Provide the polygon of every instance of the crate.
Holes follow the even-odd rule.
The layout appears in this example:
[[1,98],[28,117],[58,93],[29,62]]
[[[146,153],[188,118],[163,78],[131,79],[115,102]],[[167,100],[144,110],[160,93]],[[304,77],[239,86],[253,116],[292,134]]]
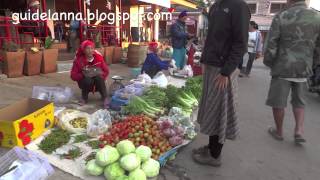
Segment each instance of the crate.
[[42,167],[46,169],[48,175],[52,175],[54,173],[54,169],[53,168],[46,159],[37,154],[33,152],[22,148],[16,147],[15,147],[12,149],[0,158],[0,176],[7,172],[12,163],[17,160],[24,161],[33,161],[38,163],[40,162]]

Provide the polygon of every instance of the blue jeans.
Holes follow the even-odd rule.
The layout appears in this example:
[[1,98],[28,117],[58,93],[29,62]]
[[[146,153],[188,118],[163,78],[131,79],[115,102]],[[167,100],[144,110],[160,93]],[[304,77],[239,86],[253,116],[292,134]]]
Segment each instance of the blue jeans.
[[176,65],[179,69],[183,69],[183,67],[184,67],[186,63],[185,58],[186,60],[185,56],[186,58],[186,49],[184,48],[176,49],[175,47],[173,50],[173,54],[172,58],[176,61]]

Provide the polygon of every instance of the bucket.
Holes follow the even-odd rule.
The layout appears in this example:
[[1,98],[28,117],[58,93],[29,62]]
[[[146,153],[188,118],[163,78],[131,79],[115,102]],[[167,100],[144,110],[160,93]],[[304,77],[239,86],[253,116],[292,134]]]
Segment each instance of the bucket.
[[147,51],[148,47],[146,46],[130,44],[128,50],[128,58],[127,63],[129,67],[139,67],[144,61],[147,55]]

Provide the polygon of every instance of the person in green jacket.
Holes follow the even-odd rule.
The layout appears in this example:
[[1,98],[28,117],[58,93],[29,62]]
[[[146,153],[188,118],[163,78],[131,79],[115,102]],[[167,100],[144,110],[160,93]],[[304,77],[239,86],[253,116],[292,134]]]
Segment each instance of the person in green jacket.
[[266,104],[272,107],[276,128],[271,127],[268,131],[276,140],[283,140],[283,122],[285,114],[285,109],[287,105],[287,100],[291,90],[293,111],[296,122],[296,125],[294,133],[295,143],[302,143],[307,142],[303,136],[304,132],[305,99],[304,94],[306,88],[307,80],[312,74],[314,68],[320,64],[320,16],[319,12],[307,8],[305,0],[288,0],[288,8],[275,16],[272,23],[271,28],[266,40],[264,62],[266,66],[270,67],[272,78],[268,98]]

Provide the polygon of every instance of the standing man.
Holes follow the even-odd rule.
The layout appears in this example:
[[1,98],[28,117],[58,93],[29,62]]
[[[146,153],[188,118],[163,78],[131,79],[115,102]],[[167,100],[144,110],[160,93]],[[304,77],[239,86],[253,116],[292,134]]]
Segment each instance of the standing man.
[[268,131],[275,139],[282,141],[283,139],[283,122],[285,114],[285,109],[287,105],[287,101],[290,91],[291,91],[293,111],[296,122],[296,125],[294,133],[295,143],[303,143],[306,141],[303,137],[304,132],[305,100],[304,94],[307,80],[312,74],[312,69],[320,64],[320,35],[320,16],[318,12],[307,8],[305,0],[288,0],[289,8],[275,16],[269,33],[266,42],[264,64],[271,68],[271,74],[272,78],[268,98],[266,104],[272,107],[276,128],[271,127]]
[[179,18],[171,27],[171,32],[173,51],[173,58],[176,62],[176,66],[180,69],[184,68],[186,61],[185,63],[186,53],[186,46],[188,38],[192,37],[191,36],[191,35],[187,33],[186,26],[185,21],[186,23],[187,17],[187,11],[184,11],[180,13]]
[[204,165],[217,166],[221,166],[221,151],[226,139],[235,139],[238,134],[238,118],[236,108],[237,91],[238,85],[237,79],[239,74],[238,66],[243,56],[247,50],[249,21],[251,16],[248,6],[243,0],[219,0],[210,8],[209,17],[209,26],[208,33],[201,62],[204,67],[203,93],[199,109],[198,118],[201,133],[205,134],[209,136],[209,144],[193,151],[193,159],[197,162]]

